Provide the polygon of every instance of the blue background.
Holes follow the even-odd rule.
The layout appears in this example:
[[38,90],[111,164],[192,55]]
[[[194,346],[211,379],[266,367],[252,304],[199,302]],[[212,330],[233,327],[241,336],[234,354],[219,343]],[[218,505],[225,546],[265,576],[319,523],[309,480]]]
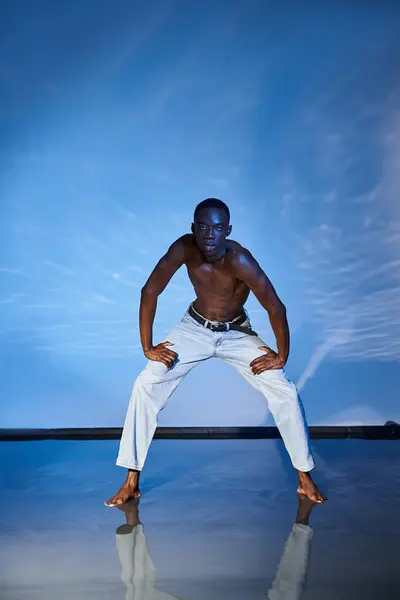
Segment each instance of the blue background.
[[[123,422],[131,387],[146,362],[141,350],[138,328],[139,290],[172,241],[189,230],[195,205],[207,196],[221,197],[231,208],[232,238],[249,248],[273,282],[288,311],[293,346],[286,372],[299,385],[310,424],[382,424],[388,419],[399,420],[400,291],[400,131],[399,88],[400,12],[393,2],[160,1],[149,3],[130,1],[15,1],[2,2],[0,25],[0,327],[1,427],[118,426]],[[184,379],[160,416],[159,425],[256,425],[270,423],[264,398],[221,361],[208,361]],[[182,268],[159,299],[153,337],[157,343],[176,324],[195,295]],[[268,344],[275,342],[265,312],[252,295],[246,306],[254,326]]]

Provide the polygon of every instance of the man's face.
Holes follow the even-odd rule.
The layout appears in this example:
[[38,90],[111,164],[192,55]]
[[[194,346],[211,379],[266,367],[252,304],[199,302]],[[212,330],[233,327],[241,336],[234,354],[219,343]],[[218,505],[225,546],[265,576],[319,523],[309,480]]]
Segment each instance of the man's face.
[[200,249],[206,257],[212,258],[220,253],[224,250],[226,237],[230,234],[231,229],[226,212],[222,209],[218,208],[208,208],[200,211],[196,216],[194,224],[192,226],[192,231],[195,236],[196,242]]

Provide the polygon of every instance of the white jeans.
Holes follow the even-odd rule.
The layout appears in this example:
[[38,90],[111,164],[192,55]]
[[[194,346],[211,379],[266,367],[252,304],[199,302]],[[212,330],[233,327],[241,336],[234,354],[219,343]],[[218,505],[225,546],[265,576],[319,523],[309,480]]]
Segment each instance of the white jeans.
[[[156,429],[158,413],[163,409],[167,401],[184,377],[201,362],[213,357],[219,358],[231,365],[254,387],[264,395],[294,467],[303,472],[310,471],[314,465],[309,445],[309,438],[303,408],[295,386],[287,377],[283,369],[275,370],[267,370],[257,375],[253,374],[250,363],[253,359],[266,353],[257,347],[266,344],[260,337],[233,330],[221,332],[214,332],[200,324],[190,316],[188,310],[180,321],[164,339],[174,343],[170,348],[179,356],[170,370],[162,362],[149,360],[146,366],[137,378],[134,384],[125,420],[117,461],[118,466],[141,471],[144,465],[148,450]],[[247,319],[242,326],[251,327],[249,318],[246,311]]]

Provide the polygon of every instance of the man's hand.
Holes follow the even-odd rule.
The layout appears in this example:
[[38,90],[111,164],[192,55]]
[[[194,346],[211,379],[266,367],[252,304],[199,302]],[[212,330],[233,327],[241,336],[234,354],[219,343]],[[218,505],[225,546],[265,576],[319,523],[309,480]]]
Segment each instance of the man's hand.
[[149,350],[144,352],[144,354],[149,360],[158,361],[163,363],[168,367],[166,368],[171,368],[177,357],[177,353],[173,351],[166,348],[166,346],[175,345],[169,341],[165,341],[160,343]]
[[267,353],[261,356],[254,359],[250,364],[253,374],[257,375],[261,373],[266,370],[282,369],[285,364],[286,360],[281,357],[273,350],[267,346],[260,346],[259,349],[264,349]]

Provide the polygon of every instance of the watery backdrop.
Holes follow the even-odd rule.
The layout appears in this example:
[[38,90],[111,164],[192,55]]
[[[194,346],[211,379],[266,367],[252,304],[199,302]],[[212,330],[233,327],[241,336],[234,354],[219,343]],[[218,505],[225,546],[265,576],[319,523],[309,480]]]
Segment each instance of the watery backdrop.
[[[4,0],[1,6],[0,31],[0,376],[1,382],[0,427],[122,426],[132,384],[147,362],[141,351],[138,328],[139,291],[153,268],[175,238],[190,230],[195,205],[208,196],[220,197],[231,207],[232,238],[249,248],[268,274],[287,307],[293,344],[286,373],[299,386],[310,424],[382,424],[387,420],[399,420],[400,346],[400,84],[400,11],[393,2],[303,2],[158,0],[152,2],[71,0],[67,2]],[[180,385],[160,416],[159,425],[257,425],[271,423],[265,399],[222,361],[211,360],[195,369]],[[159,300],[154,331],[155,342],[162,340],[195,297],[184,268],[179,270]],[[252,295],[246,306],[255,328],[269,345],[274,342],[267,315]]]

